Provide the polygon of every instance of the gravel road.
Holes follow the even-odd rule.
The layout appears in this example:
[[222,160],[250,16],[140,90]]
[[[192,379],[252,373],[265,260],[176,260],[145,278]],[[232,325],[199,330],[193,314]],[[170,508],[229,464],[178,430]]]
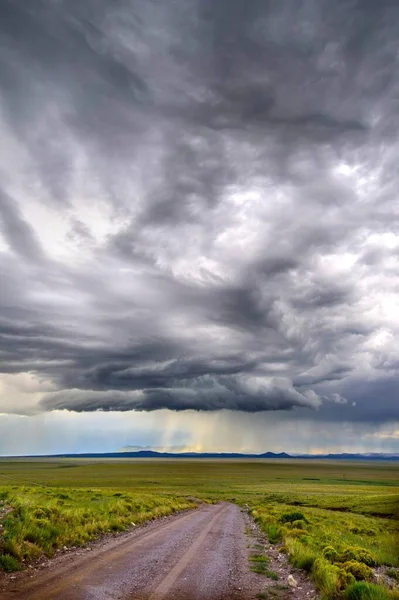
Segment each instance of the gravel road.
[[1,592],[2,600],[192,600],[253,600],[262,588],[264,578],[248,570],[248,539],[245,533],[246,519],[237,506],[224,503],[216,505],[204,505],[196,510],[177,515],[171,518],[154,522],[85,552],[77,552],[51,561],[48,567],[33,573],[25,573],[8,582]]

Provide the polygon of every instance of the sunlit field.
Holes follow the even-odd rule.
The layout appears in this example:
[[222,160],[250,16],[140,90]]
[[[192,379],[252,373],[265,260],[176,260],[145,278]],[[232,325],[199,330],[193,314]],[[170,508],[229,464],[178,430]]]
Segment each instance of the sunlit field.
[[82,545],[103,533],[123,531],[147,520],[167,515],[179,510],[196,507],[198,500],[210,502],[225,501],[236,502],[251,513],[270,541],[288,554],[292,564],[309,572],[324,598],[346,597],[352,600],[398,598],[398,578],[399,464],[393,462],[357,463],[320,461],[170,460],[88,460],[84,459],[12,460],[0,460],[0,568],[9,571],[21,568],[31,560],[43,555],[52,556],[60,547]]

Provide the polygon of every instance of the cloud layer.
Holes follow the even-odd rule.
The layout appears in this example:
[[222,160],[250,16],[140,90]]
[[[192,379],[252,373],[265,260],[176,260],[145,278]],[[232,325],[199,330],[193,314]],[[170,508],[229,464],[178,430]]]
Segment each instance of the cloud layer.
[[34,7],[24,0],[4,0],[0,8],[0,331],[0,412],[27,414],[62,409],[73,411],[229,410],[249,412],[307,409],[297,416],[328,421],[386,422],[399,420],[399,319],[398,296],[399,240],[398,165],[399,7],[391,1],[324,0],[314,1],[175,0],[165,3],[140,0],[38,0]]

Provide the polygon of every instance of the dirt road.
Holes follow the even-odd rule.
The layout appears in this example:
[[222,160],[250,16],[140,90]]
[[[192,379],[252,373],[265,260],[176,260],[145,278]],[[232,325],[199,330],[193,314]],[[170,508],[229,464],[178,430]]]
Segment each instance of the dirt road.
[[262,577],[248,570],[248,540],[245,534],[245,518],[237,506],[228,503],[210,506],[203,506],[194,511],[178,515],[168,520],[155,522],[90,551],[57,559],[46,569],[31,575],[24,574],[9,583],[5,589],[0,593],[2,600],[163,600],[251,600],[262,588]]

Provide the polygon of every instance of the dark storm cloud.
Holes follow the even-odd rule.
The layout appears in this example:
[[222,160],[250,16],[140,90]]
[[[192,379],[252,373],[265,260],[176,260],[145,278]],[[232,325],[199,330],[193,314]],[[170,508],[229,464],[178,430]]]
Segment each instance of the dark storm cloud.
[[158,387],[154,389],[151,385],[163,385],[162,377],[155,380],[148,377],[141,384],[141,389],[145,388],[144,392],[137,394],[133,392],[83,392],[79,390],[71,390],[47,394],[40,404],[43,408],[73,410],[79,412],[90,410],[117,411],[137,410],[142,411],[152,411],[166,408],[177,411],[185,410],[210,411],[227,409],[248,412],[255,412],[275,410],[291,410],[295,407],[317,408],[321,400],[312,392],[301,394],[285,380],[273,380],[266,386],[258,383],[252,379],[238,376],[227,377],[197,376],[193,383],[193,374],[190,373],[189,385],[179,386],[178,379],[167,379],[170,388]]
[[[0,130],[5,150],[0,156],[0,373],[32,373],[56,387],[42,397],[34,410],[233,410],[250,412],[309,408],[315,420],[387,421],[398,417],[395,392],[399,361],[394,359],[399,335],[394,300],[399,290],[395,277],[399,262],[397,188],[397,115],[399,6],[393,2],[286,0],[280,2],[259,0],[174,0],[167,3],[121,0],[110,3],[99,0],[5,0],[0,7]],[[0,411],[13,412],[13,398],[0,400]]]

